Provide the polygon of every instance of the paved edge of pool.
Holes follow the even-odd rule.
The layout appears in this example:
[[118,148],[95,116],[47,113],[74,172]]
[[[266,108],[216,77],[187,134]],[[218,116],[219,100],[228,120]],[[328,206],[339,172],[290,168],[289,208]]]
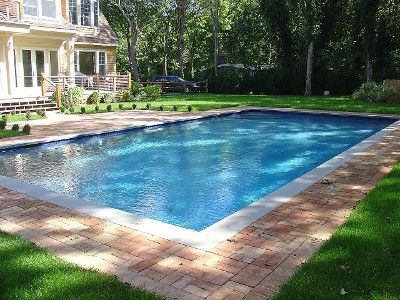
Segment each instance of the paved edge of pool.
[[363,114],[313,111],[288,109],[246,108],[209,113],[199,116],[180,118],[174,121],[162,122],[156,125],[146,126],[125,127],[118,129],[99,131],[95,133],[75,134],[67,137],[55,139],[42,139],[25,144],[16,145],[0,148],[1,150],[51,142],[120,131],[136,128],[144,128],[185,121],[190,121],[210,117],[252,110],[311,113],[316,114],[330,114],[346,116],[379,117],[397,119],[394,123],[385,128],[310,171],[248,206],[219,221],[199,232],[148,218],[143,217],[117,209],[101,206],[91,202],[48,190],[16,179],[0,176],[0,187],[7,188],[41,200],[109,221],[117,224],[203,250],[210,250],[225,240],[231,237],[244,228],[265,215],[323,178],[350,160],[361,151],[365,150],[394,130],[400,128],[400,121],[398,116],[385,116],[373,114]]

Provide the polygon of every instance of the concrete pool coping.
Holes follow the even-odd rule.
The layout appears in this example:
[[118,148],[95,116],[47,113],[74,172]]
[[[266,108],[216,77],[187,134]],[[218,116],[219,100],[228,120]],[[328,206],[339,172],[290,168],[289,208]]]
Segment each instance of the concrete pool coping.
[[[400,120],[392,124],[305,174],[257,201],[199,232],[143,217],[112,208],[103,207],[94,203],[44,189],[18,180],[0,176],[0,187],[6,188],[67,208],[130,228],[202,250],[209,250],[238,233],[241,230],[273,210],[282,204],[286,203],[292,198],[347,162],[360,152],[368,148],[394,130],[400,128]],[[258,110],[265,111],[292,112],[300,113],[366,117],[393,118],[399,119],[399,116],[387,115],[332,112],[289,109],[265,108],[253,108],[230,109],[207,113],[195,116],[183,117],[173,121],[160,122],[149,126],[127,126],[81,134],[73,134],[66,136],[55,136],[50,138],[33,140],[26,142],[17,143],[12,146],[0,146],[0,150],[28,146],[89,136],[116,132],[124,130],[138,129],[182,122],[197,120],[209,117],[215,117],[227,114]]]

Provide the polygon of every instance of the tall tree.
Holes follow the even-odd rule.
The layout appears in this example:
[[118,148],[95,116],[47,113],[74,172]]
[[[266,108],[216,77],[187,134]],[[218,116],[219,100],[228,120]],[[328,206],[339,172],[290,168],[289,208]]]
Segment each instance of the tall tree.
[[181,77],[185,78],[185,37],[186,23],[187,11],[189,3],[189,0],[176,0],[177,13],[178,17],[178,34],[179,56],[179,72],[181,76]]
[[303,0],[299,3],[301,3],[302,13],[304,17],[305,21],[305,33],[306,39],[308,43],[307,60],[306,82],[305,91],[306,96],[312,94],[312,81],[314,61],[314,53],[315,43],[318,38],[321,31],[322,11],[322,7],[323,3],[322,0]]
[[220,9],[221,5],[220,0],[209,0],[209,7],[212,21],[213,35],[213,46],[214,68],[214,75],[216,79],[218,76],[219,54],[220,46]]
[[138,44],[141,32],[142,29],[148,20],[154,9],[154,3],[149,0],[108,0],[111,5],[119,11],[120,15],[126,23],[125,30],[125,36],[129,55],[130,65],[130,69],[132,74],[133,80],[138,81],[139,79],[138,47]]

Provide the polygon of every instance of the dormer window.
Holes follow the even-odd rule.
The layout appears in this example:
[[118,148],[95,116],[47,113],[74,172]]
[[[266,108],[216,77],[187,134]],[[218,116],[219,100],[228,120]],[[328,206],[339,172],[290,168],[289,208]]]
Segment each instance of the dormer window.
[[99,14],[99,0],[69,0],[69,15],[70,23],[77,25],[88,26],[98,26]]
[[28,16],[39,17],[55,19],[57,18],[57,5],[56,0],[23,0],[24,14]]

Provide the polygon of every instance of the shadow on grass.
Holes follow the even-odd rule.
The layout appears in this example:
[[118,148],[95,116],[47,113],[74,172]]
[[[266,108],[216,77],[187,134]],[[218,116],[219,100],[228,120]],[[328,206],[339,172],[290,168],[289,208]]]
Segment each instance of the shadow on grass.
[[380,182],[374,190],[370,192],[353,213],[345,224],[337,230],[330,240],[286,283],[274,299],[400,299],[400,175],[400,164],[398,164],[393,171]]
[[0,232],[0,299],[4,300],[9,299],[36,299],[40,300],[63,299],[159,299],[159,298],[140,289],[134,289],[117,280],[115,277],[88,270],[83,269],[67,263],[45,251],[36,247],[31,243],[21,238]]

